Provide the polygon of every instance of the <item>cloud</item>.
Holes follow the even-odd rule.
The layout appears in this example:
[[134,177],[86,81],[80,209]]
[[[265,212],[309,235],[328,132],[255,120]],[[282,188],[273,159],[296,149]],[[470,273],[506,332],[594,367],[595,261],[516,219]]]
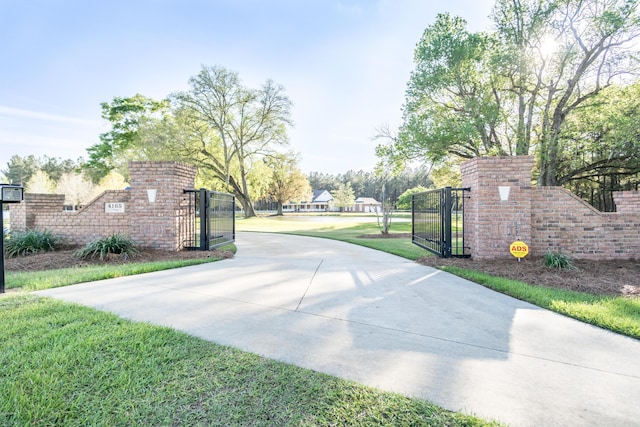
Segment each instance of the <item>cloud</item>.
[[100,126],[102,123],[96,120],[91,120],[54,114],[35,111],[26,110],[10,107],[0,105],[0,116],[6,116],[11,118],[26,119],[33,119],[59,123],[65,123],[77,125],[92,126],[90,127]]

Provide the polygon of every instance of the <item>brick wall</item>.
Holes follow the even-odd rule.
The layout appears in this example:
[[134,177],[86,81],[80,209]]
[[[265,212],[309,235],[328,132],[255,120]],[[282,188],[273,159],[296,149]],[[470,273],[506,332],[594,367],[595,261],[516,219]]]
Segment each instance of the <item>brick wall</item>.
[[[127,236],[140,246],[166,250],[180,250],[185,236],[180,236],[180,231],[187,228],[181,226],[181,221],[190,220],[184,214],[184,206],[186,199],[183,190],[193,188],[196,171],[194,167],[172,162],[131,162],[129,166],[131,190],[106,191],[77,212],[63,211],[64,195],[38,194],[26,193],[24,202],[11,205],[11,230],[36,229],[49,230],[62,237],[67,244],[82,245],[112,234],[121,234]],[[109,203],[124,203],[124,211],[108,212],[104,206]],[[147,189],[156,191],[156,202],[150,202],[147,193]]]
[[[471,257],[478,260],[486,259],[513,258],[509,252],[509,243],[520,239],[529,245],[529,256],[541,256],[548,250],[565,253],[577,258],[598,260],[640,258],[640,192],[619,192],[613,195],[619,212],[603,214],[562,187],[531,187],[531,171],[535,160],[530,156],[513,157],[492,157],[472,159],[462,164],[463,186],[471,188],[470,199],[465,207],[465,238],[471,247]],[[500,201],[498,186],[510,186],[509,201]]]

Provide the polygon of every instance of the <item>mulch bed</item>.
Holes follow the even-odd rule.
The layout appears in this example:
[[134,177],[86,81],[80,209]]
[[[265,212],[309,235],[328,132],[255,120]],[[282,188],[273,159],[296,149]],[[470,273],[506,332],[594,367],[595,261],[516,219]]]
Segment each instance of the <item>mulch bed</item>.
[[110,255],[107,259],[103,260],[96,258],[81,259],[75,256],[76,249],[66,249],[36,254],[5,259],[5,271],[34,271],[65,268],[81,267],[92,265],[114,265],[143,262],[166,261],[183,259],[204,258],[212,257],[227,258],[233,257],[233,253],[226,251],[179,251],[177,252],[146,249],[141,250],[139,254],[133,258],[127,258],[120,255]]
[[461,258],[453,258],[445,259],[432,256],[420,258],[417,263],[434,267],[447,266],[454,266],[471,270],[479,271],[492,275],[520,281],[534,285],[585,292],[597,295],[612,295],[640,297],[640,261],[636,260],[604,261],[596,261],[574,260],[574,269],[558,269],[546,267],[541,258],[523,258],[519,263],[516,258],[504,260],[480,261]]
[[[491,275],[520,281],[533,285],[584,292],[596,295],[640,297],[640,260],[593,261],[573,260],[574,269],[558,269],[546,267],[541,258],[524,257],[520,262],[515,258],[505,260],[477,261],[467,258],[453,258],[445,259],[434,256],[428,256],[416,260],[420,264],[438,268],[442,266],[453,266],[483,272]],[[363,238],[411,238],[411,233],[391,233],[385,236],[380,234],[370,234],[359,236]]]

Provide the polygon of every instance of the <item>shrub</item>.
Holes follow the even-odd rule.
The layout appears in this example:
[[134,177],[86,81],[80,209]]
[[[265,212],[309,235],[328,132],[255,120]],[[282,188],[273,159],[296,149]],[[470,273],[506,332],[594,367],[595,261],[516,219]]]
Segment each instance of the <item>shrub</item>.
[[98,258],[101,260],[107,259],[110,254],[116,254],[121,255],[126,258],[134,258],[139,252],[131,240],[119,234],[113,234],[110,236],[91,242],[81,249],[76,252],[76,256],[83,259],[88,258]]
[[58,243],[60,239],[50,231],[46,230],[29,230],[25,231],[14,231],[9,234],[4,243],[7,257],[13,257],[21,255],[28,255],[48,251],[53,251]]
[[574,269],[573,261],[571,257],[565,254],[559,253],[554,253],[549,250],[548,249],[544,256],[544,263],[546,267],[561,269]]

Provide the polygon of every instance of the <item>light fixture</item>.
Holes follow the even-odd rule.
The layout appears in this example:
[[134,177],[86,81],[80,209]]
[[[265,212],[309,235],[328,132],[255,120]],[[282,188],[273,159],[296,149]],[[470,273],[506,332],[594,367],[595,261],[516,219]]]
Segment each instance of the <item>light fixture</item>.
[[507,201],[509,200],[510,188],[512,187],[508,186],[500,186],[498,187],[499,191],[500,199],[502,201]]
[[148,201],[151,203],[155,203],[156,199],[157,191],[156,189],[147,189],[146,192],[147,190]]

